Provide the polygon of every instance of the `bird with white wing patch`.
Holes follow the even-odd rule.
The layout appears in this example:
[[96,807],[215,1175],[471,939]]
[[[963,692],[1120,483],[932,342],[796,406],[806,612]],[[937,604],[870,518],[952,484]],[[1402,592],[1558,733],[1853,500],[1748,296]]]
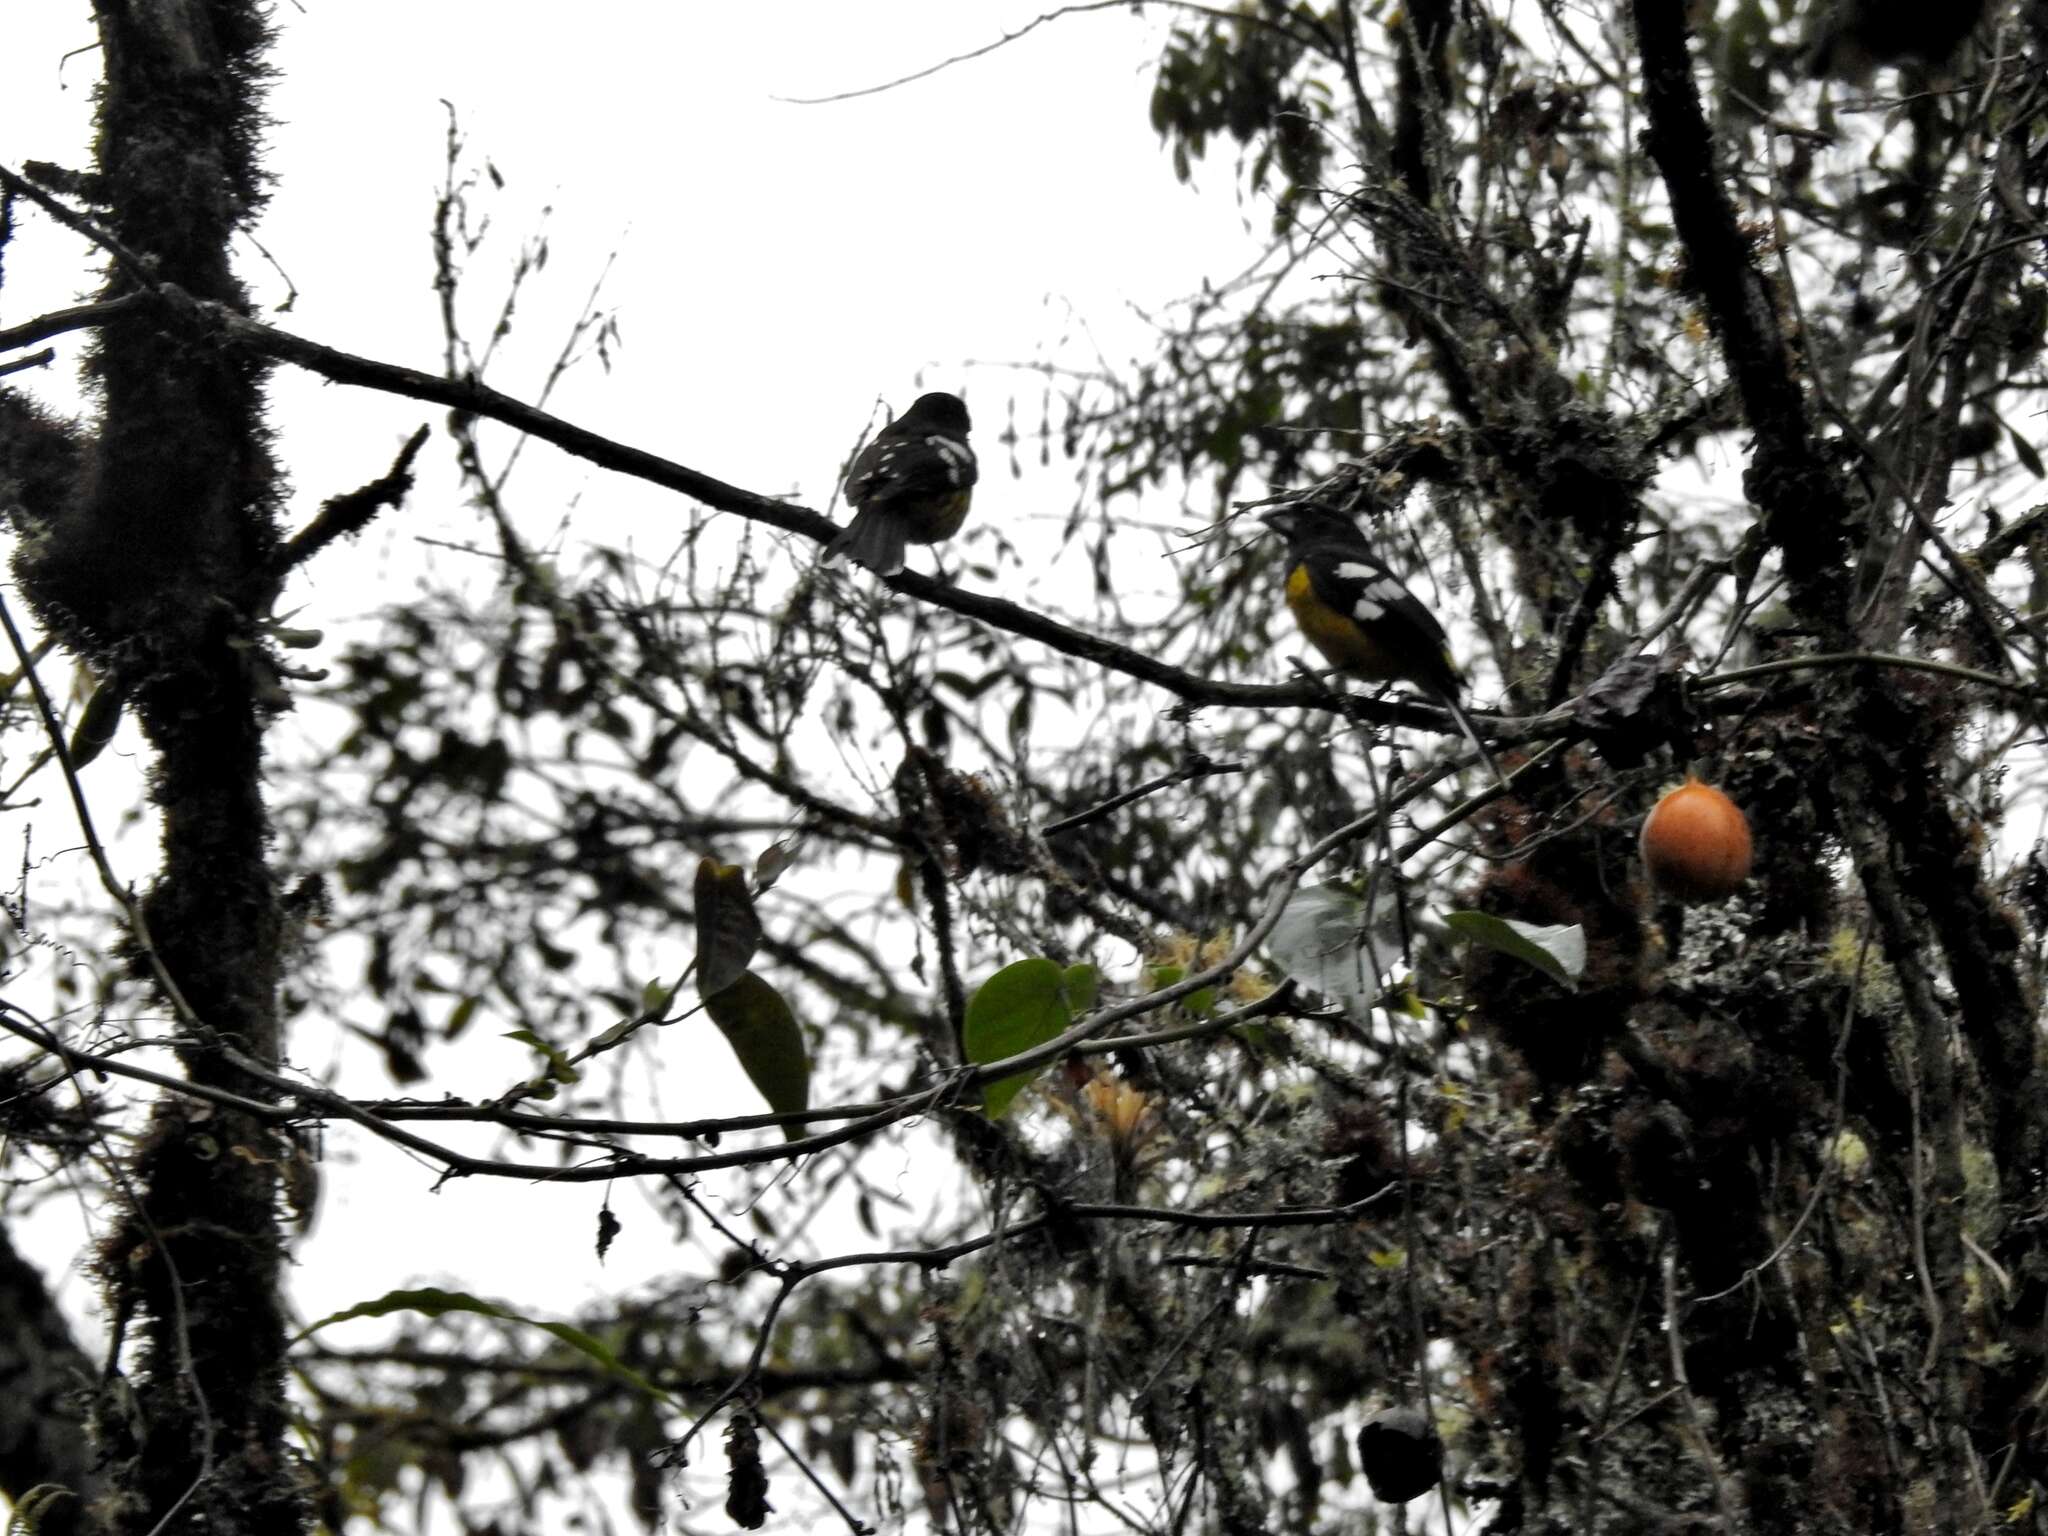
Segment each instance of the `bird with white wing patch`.
[[1464,680],[1450,653],[1447,636],[1437,619],[1378,557],[1353,520],[1344,513],[1312,501],[1294,501],[1260,518],[1288,541],[1287,603],[1305,637],[1340,671],[1367,682],[1409,682],[1443,705],[1502,786],[1508,783],[1459,702]]
[[844,554],[881,576],[901,571],[909,543],[933,544],[953,536],[966,520],[979,467],[967,439],[971,424],[965,403],[953,394],[934,392],[919,397],[901,416],[892,420],[855,458],[845,478],[846,496],[856,513],[851,523],[826,549],[827,561]]

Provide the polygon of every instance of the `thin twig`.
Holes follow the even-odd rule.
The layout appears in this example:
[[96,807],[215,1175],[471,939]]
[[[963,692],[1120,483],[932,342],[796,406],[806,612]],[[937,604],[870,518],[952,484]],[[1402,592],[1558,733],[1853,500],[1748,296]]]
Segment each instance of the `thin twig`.
[[412,464],[427,440],[431,429],[423,423],[405,443],[388,472],[354,491],[327,499],[312,520],[283,546],[276,556],[275,568],[280,576],[305,563],[334,540],[360,531],[382,510],[397,507],[413,486]]
[[56,354],[53,348],[45,348],[38,352],[4,362],[0,362],[0,377],[45,366],[54,361]]
[[1169,773],[1148,781],[1093,807],[1048,824],[1040,829],[1041,836],[1048,837],[1070,831],[1104,818],[1127,805],[1163,789],[1217,775],[1242,773],[1247,769],[1244,763],[1217,763],[1197,752],[1185,764]]
[[104,890],[123,910],[137,945],[148,960],[152,975],[181,1023],[205,1036],[213,1033],[198,1016],[165,965],[151,937],[140,903],[119,879],[95,827],[56,711],[36,669],[4,596],[0,594],[0,620],[31,690],[44,731],[62,773],[87,850]]
[[151,295],[141,292],[133,292],[115,299],[102,301],[51,312],[13,327],[0,329],[0,351],[10,350],[73,331],[107,325],[144,312],[152,302]]
[[[981,58],[1015,42],[1039,28],[1068,16],[1115,9],[1140,10],[1142,0],[1090,0],[1086,3],[1071,4],[1043,14],[988,43],[880,84],[817,97],[771,96],[770,100],[793,105],[831,104],[878,94],[933,76],[953,66]],[[1195,4],[1188,0],[1165,0],[1171,7],[1238,23],[1261,26],[1303,43],[1302,36],[1270,17]]]
[[37,185],[4,165],[0,165],[0,189],[27,198],[63,226],[82,236],[109,253],[124,270],[146,288],[159,289],[154,262],[130,250],[118,238],[89,218],[70,209]]
[[1967,681],[1995,690],[2038,700],[2043,695],[2042,685],[2024,683],[1979,670],[1937,660],[1882,652],[1834,652],[1785,659],[1735,669],[1696,679],[1693,686],[1701,688],[1732,686],[1766,676],[1808,670],[1865,665],[1926,672]]
[[1675,1245],[1666,1243],[1662,1258],[1668,1364],[1687,1416],[1693,1451],[1708,1473],[1722,1528],[1731,1533],[1741,1530],[1721,1466],[1705,1427],[1700,1409],[1692,1390],[1685,1361],[1684,1336],[1678,1299]]

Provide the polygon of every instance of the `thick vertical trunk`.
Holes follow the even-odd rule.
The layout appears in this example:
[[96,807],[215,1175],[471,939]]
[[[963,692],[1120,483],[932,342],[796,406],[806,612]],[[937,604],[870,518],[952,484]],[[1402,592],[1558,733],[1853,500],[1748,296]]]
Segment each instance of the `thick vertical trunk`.
[[[192,334],[140,325],[108,329],[93,363],[104,405],[93,471],[54,542],[43,600],[79,642],[122,677],[157,757],[152,787],[164,829],[160,875],[144,903],[148,932],[135,934],[137,968],[176,985],[184,1067],[193,1078],[259,1096],[265,1092],[226,1061],[223,1046],[267,1065],[279,1059],[277,995],[280,927],[260,775],[268,682],[250,637],[277,543],[276,482],[262,418],[263,366]],[[118,1315],[128,1319],[135,1433],[107,1449],[117,1493],[109,1524],[116,1531],[200,1529],[279,1536],[306,1524],[302,1482],[285,1445],[285,1322],[278,1292],[282,1251],[274,1174],[279,1150],[267,1128],[228,1112],[167,1098],[138,1144],[128,1184],[135,1200],[107,1239],[102,1262]],[[261,196],[255,156],[265,21],[247,0],[97,0],[105,72],[97,159],[107,228],[129,256],[109,264],[108,298],[155,280],[234,306],[245,298],[230,269],[231,243]]]
[[[1973,1055],[1984,1085],[1976,1106],[2010,1212],[2030,1209],[2044,1137],[2037,1081],[2038,1026],[2019,963],[2021,932],[1989,884],[1981,840],[1951,804],[1952,721],[1885,670],[1854,672],[1830,691],[1838,749],[1832,778],[1818,792],[1850,850],[1912,1035],[1900,1051],[1911,1101],[1908,1121],[1892,1129],[1909,1152],[1917,1269],[1923,1287],[1929,1340],[1919,1372],[1934,1442],[1923,1466],[1950,1528],[1980,1529],[1991,1517],[1984,1490],[1993,1478],[1978,1450],[2007,1436],[2021,1394],[2040,1378],[2040,1362],[2017,1343],[2032,1338],[2040,1291],[2032,1232],[2008,1256],[2028,1282],[2017,1329],[1998,1317],[2001,1304],[2017,1301],[2010,1287],[1970,1299],[1966,1258],[1967,1077],[1956,1069],[1959,1049]],[[1691,275],[1714,323],[1756,440],[1744,486],[1783,557],[1793,613],[1825,646],[1859,648],[1871,638],[1852,612],[1849,554],[1855,521],[1843,482],[1823,457],[1788,322],[1723,186],[1692,68],[1682,6],[1675,0],[1636,0],[1633,10],[1643,59],[1650,151],[1664,178]],[[1800,1482],[1818,1488],[1802,1458],[1756,1434],[1743,1456],[1753,1466],[1795,1466]],[[1786,1504],[1784,1489],[1757,1481],[1759,1530]],[[1759,1390],[1750,1392],[1751,1421],[1772,1423]],[[1999,1341],[1971,1359],[1974,1327]]]

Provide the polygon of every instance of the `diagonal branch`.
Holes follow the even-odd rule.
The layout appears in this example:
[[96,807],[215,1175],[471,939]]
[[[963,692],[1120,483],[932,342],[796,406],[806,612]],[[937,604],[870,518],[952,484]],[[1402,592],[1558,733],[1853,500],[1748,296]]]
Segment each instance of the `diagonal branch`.
[[[151,294],[65,312],[67,329],[128,320],[153,310],[203,332],[226,336],[257,354],[301,367],[337,382],[416,399],[515,428],[598,466],[681,493],[717,511],[728,512],[824,545],[842,530],[814,509],[747,490],[666,458],[617,442],[493,389],[472,377],[454,378],[360,357],[264,324],[219,303],[204,302],[167,283]],[[1136,648],[1087,633],[1027,607],[907,570],[882,579],[895,591],[1167,691],[1186,705],[1317,709],[1361,719],[1458,735],[1459,727],[1443,709],[1428,704],[1292,684],[1245,683],[1202,677]],[[46,334],[59,317],[48,316],[0,335],[0,346],[12,335]],[[1478,712],[1473,719],[1499,740],[1495,719]]]
[[[223,305],[196,299],[166,284],[160,300],[183,323],[230,338],[257,354],[298,366],[337,382],[417,399],[495,421],[538,438],[588,462],[684,494],[703,504],[823,545],[842,530],[816,510],[738,487],[666,458],[615,441],[508,396],[471,377],[451,378],[357,356],[272,327]],[[1456,729],[1443,711],[1431,707],[1338,694],[1303,686],[1243,683],[1200,677],[1137,649],[1095,636],[1003,598],[967,591],[926,575],[905,571],[885,579],[892,590],[1164,689],[1187,704],[1316,708],[1445,731]]]
[[286,543],[276,558],[276,567],[280,575],[302,565],[334,540],[362,531],[379,511],[397,507],[413,486],[412,463],[428,438],[429,428],[423,425],[410,436],[387,473],[353,491],[336,496],[324,502],[313,520]]

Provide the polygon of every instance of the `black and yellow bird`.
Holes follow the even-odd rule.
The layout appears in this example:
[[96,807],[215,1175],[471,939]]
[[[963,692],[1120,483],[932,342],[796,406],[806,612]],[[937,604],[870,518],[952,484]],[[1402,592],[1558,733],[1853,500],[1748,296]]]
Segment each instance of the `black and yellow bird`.
[[846,498],[856,512],[849,526],[830,543],[824,557],[829,560],[843,554],[880,575],[902,570],[906,548],[910,543],[933,544],[951,537],[965,523],[978,473],[977,461],[967,441],[971,423],[965,403],[956,395],[935,392],[921,395],[902,415],[892,420],[855,458],[845,479]]
[[1320,503],[1296,500],[1260,518],[1288,541],[1286,600],[1304,636],[1339,670],[1368,683],[1408,682],[1445,707],[1497,780],[1507,783],[1459,702],[1464,680],[1451,655],[1446,634],[1437,619],[1382,562],[1350,516]]

